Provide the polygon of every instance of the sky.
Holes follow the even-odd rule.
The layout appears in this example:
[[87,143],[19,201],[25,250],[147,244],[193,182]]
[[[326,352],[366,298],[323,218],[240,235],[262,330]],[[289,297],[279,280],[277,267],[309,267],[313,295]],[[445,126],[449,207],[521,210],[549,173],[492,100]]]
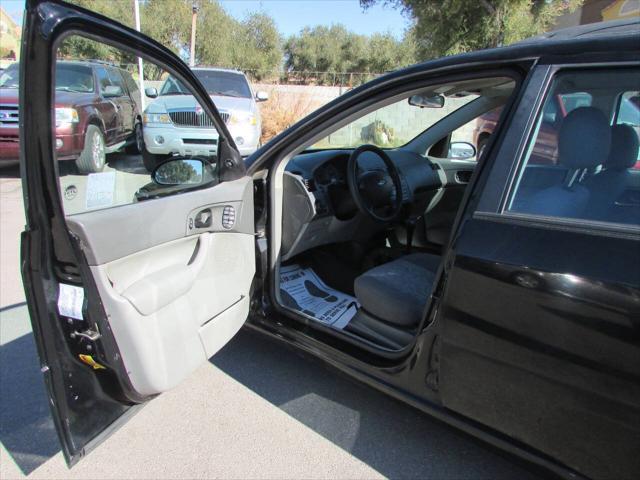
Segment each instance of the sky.
[[[358,0],[219,0],[227,12],[238,19],[242,19],[248,12],[265,12],[274,18],[281,33],[286,37],[297,33],[305,26],[323,25],[328,26],[338,23],[345,25],[348,29],[356,33],[370,35],[374,33],[390,33],[400,40],[410,21],[402,16],[399,10],[380,5],[376,5],[363,12]],[[24,0],[0,0],[0,4],[17,23],[21,24]]]

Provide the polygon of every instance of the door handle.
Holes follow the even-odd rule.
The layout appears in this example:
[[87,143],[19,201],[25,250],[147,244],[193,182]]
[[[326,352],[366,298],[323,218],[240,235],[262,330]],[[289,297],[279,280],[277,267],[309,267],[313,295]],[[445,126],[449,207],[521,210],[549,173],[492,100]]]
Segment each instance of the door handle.
[[199,212],[198,213],[195,218],[195,228],[207,228],[211,226],[213,217],[211,209],[207,208]]

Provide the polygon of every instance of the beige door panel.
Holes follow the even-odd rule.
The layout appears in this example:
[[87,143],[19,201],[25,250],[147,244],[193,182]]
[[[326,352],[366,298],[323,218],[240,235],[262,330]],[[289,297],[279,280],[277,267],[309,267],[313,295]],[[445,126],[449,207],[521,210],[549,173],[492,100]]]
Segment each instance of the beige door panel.
[[[163,392],[177,385],[229,341],[242,326],[249,312],[250,288],[255,272],[255,246],[253,228],[253,187],[251,178],[247,177],[236,181],[223,183],[212,188],[106,210],[82,213],[68,218],[69,226],[80,239],[85,252],[112,330],[133,388],[142,395],[151,395]],[[200,210],[206,210],[212,217],[209,227],[189,228]],[[223,227],[222,215],[231,205],[235,212],[235,225]]]

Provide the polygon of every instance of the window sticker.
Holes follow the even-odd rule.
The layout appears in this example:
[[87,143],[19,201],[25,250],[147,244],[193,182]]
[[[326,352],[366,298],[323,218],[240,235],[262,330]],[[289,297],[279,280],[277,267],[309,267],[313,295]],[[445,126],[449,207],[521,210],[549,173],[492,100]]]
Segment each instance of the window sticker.
[[108,207],[113,205],[114,201],[115,180],[116,178],[114,170],[113,172],[96,173],[88,175],[86,195],[86,209],[91,209]]
[[71,285],[61,283],[59,286],[58,311],[61,316],[82,320],[83,319],[82,312],[82,308],[84,300],[84,293],[83,288]]

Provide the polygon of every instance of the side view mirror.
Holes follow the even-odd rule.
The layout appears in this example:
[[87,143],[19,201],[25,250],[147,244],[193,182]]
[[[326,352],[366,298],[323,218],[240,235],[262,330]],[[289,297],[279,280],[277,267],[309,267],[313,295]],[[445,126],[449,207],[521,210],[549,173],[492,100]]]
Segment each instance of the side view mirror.
[[452,159],[459,159],[464,160],[472,158],[476,156],[476,150],[475,146],[468,142],[460,141],[462,142],[453,142],[450,144],[448,157]]
[[256,101],[261,102],[267,101],[269,98],[269,94],[265,91],[258,91],[255,96],[256,100]]
[[424,95],[418,94],[409,97],[408,102],[410,105],[415,106],[422,108],[442,108],[445,103],[445,97],[439,94],[437,95]]
[[118,97],[123,95],[123,91],[121,87],[120,86],[112,85],[108,85],[110,86],[106,86],[103,92],[104,97]]
[[195,158],[173,158],[158,165],[151,173],[151,178],[156,184],[164,186],[196,186],[201,185],[207,182],[205,171],[205,161]]
[[150,98],[154,98],[158,97],[158,92],[156,88],[154,87],[149,87],[145,89],[145,95]]

